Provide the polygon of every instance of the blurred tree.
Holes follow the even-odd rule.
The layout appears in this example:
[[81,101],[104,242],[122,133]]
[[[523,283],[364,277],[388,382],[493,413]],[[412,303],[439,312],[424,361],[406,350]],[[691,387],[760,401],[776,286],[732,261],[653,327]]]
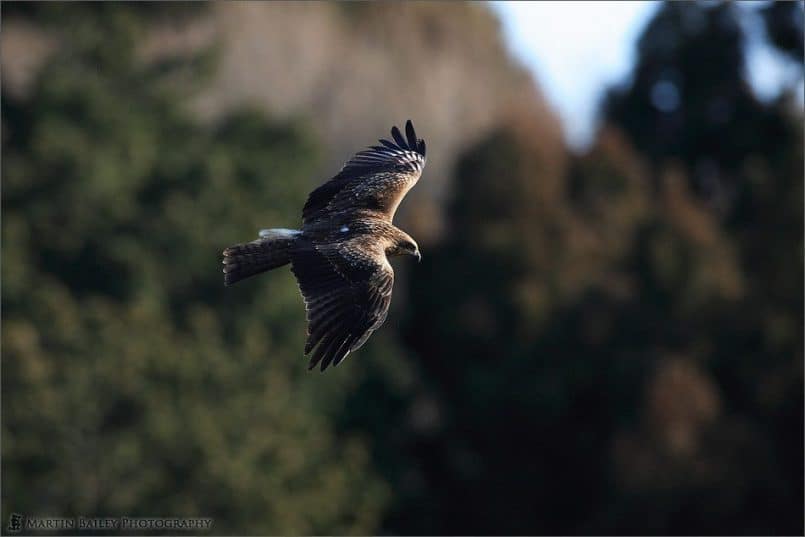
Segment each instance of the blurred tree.
[[[638,43],[638,61],[629,84],[612,89],[603,103],[604,119],[621,127],[638,150],[648,156],[656,170],[663,167],[668,159],[677,159],[683,163],[693,189],[715,207],[729,214],[741,198],[753,184],[746,176],[746,162],[756,155],[774,154],[777,140],[793,137],[796,133],[784,100],[765,107],[754,95],[746,79],[745,50],[747,40],[740,21],[747,8],[728,3],[684,5],[671,2],[665,4],[644,31]],[[795,55],[791,46],[792,34],[802,35],[802,25],[795,22],[802,6],[792,2],[790,6],[768,7],[765,12],[772,41]],[[782,23],[783,14],[792,16]]]
[[[408,400],[391,401],[393,429],[376,436],[375,458],[398,495],[385,524],[392,533],[506,534],[577,533],[802,533],[802,344],[802,117],[782,100],[764,104],[756,99],[743,78],[743,33],[733,5],[665,4],[642,36],[632,85],[613,91],[604,109],[608,124],[589,153],[557,167],[543,151],[527,117],[502,122],[500,130],[467,150],[456,168],[448,238],[413,271],[406,339],[415,353],[419,383]],[[367,404],[360,390],[349,409]],[[353,414],[351,426],[372,427],[372,416],[357,424]]]
[[791,59],[801,65],[805,54],[805,45],[802,38],[805,27],[805,4],[802,0],[786,2],[778,0],[769,4],[762,12],[764,17],[767,31],[770,39],[777,48],[790,55]]
[[226,244],[249,237],[265,223],[294,225],[318,151],[308,131],[296,124],[270,124],[255,110],[244,110],[208,127],[195,122],[182,105],[189,88],[203,85],[213,57],[177,58],[159,64],[145,63],[134,51],[146,19],[167,13],[135,4],[42,4],[21,11],[39,25],[58,21],[60,49],[41,72],[31,94],[24,98],[3,97],[2,301],[3,307],[3,512],[76,516],[212,516],[218,533],[314,534],[371,533],[385,504],[386,490],[372,473],[362,440],[336,436],[327,417],[349,379],[331,374],[326,389],[315,376],[301,380],[304,327],[297,290],[290,274],[279,273],[224,291],[217,255]]
[[[718,241],[737,253],[743,291],[731,305],[711,311],[698,329],[706,338],[707,369],[722,394],[725,416],[711,442],[724,442],[720,449],[732,449],[741,457],[721,463],[718,489],[725,518],[729,515],[730,525],[717,526],[718,531],[802,533],[801,507],[803,499],[802,482],[790,477],[803,474],[802,360],[803,356],[803,206],[802,111],[793,105],[795,87],[787,87],[779,99],[768,103],[759,102],[745,81],[743,56],[746,39],[739,21],[743,7],[728,3],[712,5],[666,3],[645,31],[639,42],[639,58],[632,84],[611,93],[604,110],[607,120],[623,129],[635,145],[649,157],[654,166],[655,183],[662,180],[664,170],[680,162],[695,192],[706,201],[710,213],[720,221],[724,236]],[[802,2],[776,2],[762,10],[771,42],[789,55],[802,69]],[[706,522],[706,513],[686,504],[688,515]],[[650,516],[658,511],[642,504],[634,510]]]
[[[426,257],[412,289],[412,318],[408,333],[412,346],[421,353],[420,365],[444,417],[440,428],[420,434],[413,430],[405,447],[423,458],[423,496],[440,498],[426,508],[437,512],[406,518],[400,532],[434,531],[452,533],[568,533],[600,531],[601,517],[613,488],[609,457],[619,429],[638,424],[644,386],[657,362],[689,340],[698,309],[739,292],[733,266],[719,244],[714,224],[673,181],[657,199],[643,183],[644,168],[616,132],[605,133],[590,156],[574,160],[566,171],[553,169],[539,155],[539,140],[516,121],[470,150],[456,172],[461,179],[450,213],[454,227],[451,238],[437,253]],[[706,228],[697,235],[672,208],[703,221]],[[662,254],[669,246],[685,257],[683,263]],[[728,274],[729,282],[716,281],[721,273]],[[434,521],[442,527],[416,526]]]
[[[221,248],[266,224],[296,223],[318,149],[304,125],[267,122],[256,110],[242,110],[213,124],[200,124],[185,110],[189,87],[199,88],[214,62],[207,56],[144,62],[134,47],[153,8],[132,4],[3,4],[3,10],[53,27],[61,47],[27,97],[3,97],[3,512],[214,516],[217,532],[304,534],[372,533],[413,534],[659,533],[802,534],[803,416],[802,353],[802,116],[786,96],[769,103],[757,100],[744,80],[742,10],[729,4],[665,4],[641,37],[633,82],[613,89],[603,108],[605,124],[589,154],[573,157],[546,140],[544,117],[535,116],[533,103],[506,102],[515,114],[497,120],[498,128],[466,149],[455,168],[448,235],[410,274],[401,270],[389,322],[360,352],[361,365],[310,376],[299,356],[304,331],[297,289],[287,271],[224,290],[215,258]],[[763,10],[770,39],[788,53],[802,43],[801,26],[787,24],[785,4]],[[466,32],[467,25],[430,5],[422,30],[436,40]],[[385,10],[349,7],[347,15],[373,27],[374,17],[390,17],[403,42],[413,35]],[[475,62],[483,47],[469,52],[459,39],[462,61]],[[375,77],[384,74],[369,60],[360,65]],[[399,344],[394,322],[404,310],[405,316]],[[448,53],[430,58],[453,63]]]

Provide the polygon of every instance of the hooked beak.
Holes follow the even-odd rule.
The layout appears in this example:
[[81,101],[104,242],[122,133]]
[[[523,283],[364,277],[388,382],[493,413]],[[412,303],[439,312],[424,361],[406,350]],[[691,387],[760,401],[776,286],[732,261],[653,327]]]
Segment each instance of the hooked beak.
[[416,257],[418,262],[421,262],[421,253],[417,250],[415,253]]

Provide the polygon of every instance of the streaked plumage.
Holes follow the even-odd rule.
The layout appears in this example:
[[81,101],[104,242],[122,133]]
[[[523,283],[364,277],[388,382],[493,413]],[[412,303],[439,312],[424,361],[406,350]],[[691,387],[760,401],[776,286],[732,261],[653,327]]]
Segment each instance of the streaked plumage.
[[308,324],[308,334],[304,354],[311,354],[309,370],[319,364],[323,372],[330,364],[337,365],[352,351],[360,347],[385,320],[391,299],[394,274],[387,257],[407,254],[419,257],[419,250],[412,238],[391,223],[400,201],[419,179],[425,164],[425,142],[418,138],[409,119],[405,138],[395,126],[391,131],[393,141],[382,139],[380,143],[356,154],[343,167],[337,175],[311,193],[303,209],[301,230],[267,229],[261,231],[258,240],[228,248],[224,252],[225,285],[231,285],[250,276],[290,263],[305,302]]

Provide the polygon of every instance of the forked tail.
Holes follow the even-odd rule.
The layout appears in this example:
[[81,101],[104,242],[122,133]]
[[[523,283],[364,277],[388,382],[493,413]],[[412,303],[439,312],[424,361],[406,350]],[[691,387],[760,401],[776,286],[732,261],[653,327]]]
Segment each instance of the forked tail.
[[260,231],[260,239],[246,243],[235,245],[225,249],[223,253],[224,275],[225,285],[229,286],[249,277],[284,265],[289,263],[291,250],[300,232],[295,230],[279,229],[270,229]]

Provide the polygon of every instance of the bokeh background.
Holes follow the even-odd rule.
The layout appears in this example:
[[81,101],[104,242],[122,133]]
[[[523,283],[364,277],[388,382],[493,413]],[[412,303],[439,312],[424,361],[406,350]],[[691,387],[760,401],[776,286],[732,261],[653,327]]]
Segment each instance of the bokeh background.
[[[633,60],[622,75],[598,90],[593,125],[580,144],[564,113],[549,101],[507,33],[513,19],[521,33],[548,31],[538,15],[527,25],[504,5],[437,3],[3,4],[2,31],[2,514],[85,516],[207,516],[220,534],[803,534],[803,3],[740,5],[714,2],[655,4],[627,47]],[[428,144],[429,162],[422,179],[401,207],[397,223],[417,238],[425,256],[420,266],[401,259],[389,321],[356,355],[325,375],[304,369],[304,309],[290,271],[282,270],[223,289],[219,251],[267,226],[294,227],[307,194],[356,152],[410,117]],[[752,34],[795,76],[783,77],[776,93],[759,95],[746,54]],[[550,29],[557,39],[585,39],[576,27],[608,31],[581,9]],[[563,65],[563,57],[536,53],[543,65]]]

